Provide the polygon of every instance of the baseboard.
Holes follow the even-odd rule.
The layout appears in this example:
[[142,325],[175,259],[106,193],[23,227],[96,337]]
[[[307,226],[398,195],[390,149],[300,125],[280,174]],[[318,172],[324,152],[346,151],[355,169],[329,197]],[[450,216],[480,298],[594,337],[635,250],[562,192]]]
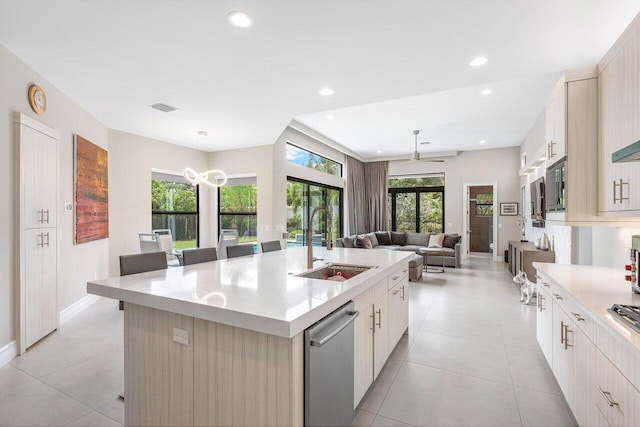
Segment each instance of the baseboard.
[[100,299],[100,296],[91,294],[89,294],[69,306],[60,312],[60,326],[70,320],[89,306]]
[[9,343],[0,349],[0,368],[9,363],[12,359],[16,357],[18,353],[17,342],[14,340]]

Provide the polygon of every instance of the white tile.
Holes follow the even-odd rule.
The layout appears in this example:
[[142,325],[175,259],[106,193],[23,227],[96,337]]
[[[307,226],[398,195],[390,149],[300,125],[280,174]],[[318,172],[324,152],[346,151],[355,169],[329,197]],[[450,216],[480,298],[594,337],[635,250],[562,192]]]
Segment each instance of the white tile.
[[29,375],[23,372],[9,364],[8,364],[1,368],[0,369],[0,384],[3,390],[7,390],[20,385],[35,381],[35,379]]
[[99,408],[98,407],[98,412],[102,413],[110,418],[115,420],[124,426],[124,415],[125,405],[123,400],[117,398],[115,395],[107,404]]
[[566,402],[562,396],[516,387],[516,393],[523,426],[578,426]]
[[380,415],[377,415],[374,420],[372,426],[375,427],[412,427],[408,424],[407,424],[388,418],[384,417]]
[[96,411],[93,411],[86,415],[85,415],[70,423],[66,426],[91,427],[121,427],[121,424],[106,416]]
[[376,415],[369,412],[363,410],[359,410],[356,415],[351,425],[353,427],[370,427],[376,417]]
[[404,334],[398,342],[396,346],[389,357],[392,359],[396,359],[402,361],[405,359],[410,347],[414,340],[417,332],[413,330],[409,330],[407,334]]
[[420,332],[416,337],[404,361],[431,367],[506,383],[511,383],[511,377],[504,347],[502,343],[498,345],[475,340],[425,332]]
[[39,381],[35,380],[9,389],[0,389],[0,426],[55,426],[64,425],[90,412],[90,408],[59,391]]
[[468,376],[443,371],[409,363],[403,363],[377,415],[379,415],[411,425],[422,426],[507,426],[521,425],[513,386]]
[[396,375],[402,364],[401,360],[393,359],[389,359],[375,382],[371,387],[361,403],[361,409],[374,413],[377,413],[388,391],[391,386]]
[[59,390],[94,409],[102,407],[124,390],[123,348],[120,348],[103,356],[99,356],[42,377],[41,381]]
[[561,391],[556,381],[552,371],[540,349],[535,350],[531,349],[506,346],[506,351],[513,382],[515,386],[532,389],[539,391],[561,395]]
[[453,313],[432,308],[427,315],[418,330],[449,335],[483,341],[491,343],[502,343],[502,335],[499,322],[492,318],[480,317],[466,313]]
[[500,328],[502,332],[503,342],[507,346],[526,348],[534,350],[539,350],[540,348],[537,340],[535,328],[530,328],[527,324],[515,323],[501,323]]

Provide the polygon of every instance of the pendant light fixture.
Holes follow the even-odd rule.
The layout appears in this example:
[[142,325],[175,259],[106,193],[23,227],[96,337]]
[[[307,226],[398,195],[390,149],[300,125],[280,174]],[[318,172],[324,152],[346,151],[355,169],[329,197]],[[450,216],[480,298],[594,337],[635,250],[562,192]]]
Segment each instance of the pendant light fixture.
[[[194,186],[201,184],[204,184],[214,188],[220,187],[226,184],[227,180],[226,174],[221,170],[211,170],[200,173],[191,168],[188,167],[184,169],[183,174],[186,180]],[[208,179],[211,175],[212,179]]]

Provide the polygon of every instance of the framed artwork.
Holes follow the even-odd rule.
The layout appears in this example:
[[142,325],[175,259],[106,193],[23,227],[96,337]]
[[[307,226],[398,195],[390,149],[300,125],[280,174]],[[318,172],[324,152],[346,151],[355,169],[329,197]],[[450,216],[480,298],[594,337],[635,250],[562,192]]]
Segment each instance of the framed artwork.
[[500,215],[503,216],[517,216],[518,214],[518,204],[517,202],[514,202],[510,203],[500,203]]
[[78,135],[74,135],[74,170],[75,204],[74,244],[84,243],[109,237],[108,204],[108,156],[107,151]]

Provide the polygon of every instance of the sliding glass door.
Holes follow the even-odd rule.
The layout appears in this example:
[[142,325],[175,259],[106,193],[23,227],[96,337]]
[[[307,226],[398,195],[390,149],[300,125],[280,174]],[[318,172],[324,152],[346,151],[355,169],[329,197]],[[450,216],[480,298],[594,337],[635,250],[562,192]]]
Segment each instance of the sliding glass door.
[[[288,236],[287,247],[306,246],[307,236],[311,232],[313,246],[326,246],[325,240],[329,227],[332,232],[333,239],[341,237],[342,223],[342,213],[343,193],[342,189],[289,177],[287,184],[287,228]],[[331,224],[328,220],[328,217],[324,211],[319,211],[314,217],[309,232],[308,227],[309,217],[314,208],[320,206],[328,207],[331,213]]]

